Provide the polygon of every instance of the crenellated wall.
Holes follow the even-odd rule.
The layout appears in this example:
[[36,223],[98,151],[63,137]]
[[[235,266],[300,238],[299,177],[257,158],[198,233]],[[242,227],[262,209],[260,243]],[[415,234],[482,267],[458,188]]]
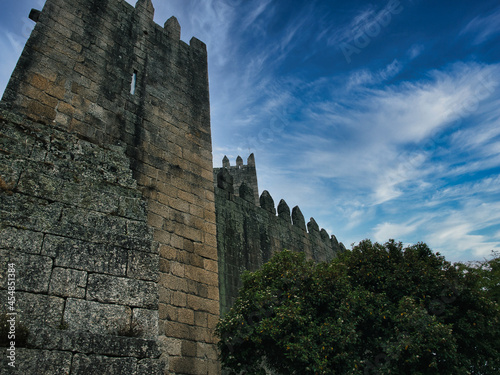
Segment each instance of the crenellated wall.
[[[225,168],[233,178],[234,195],[239,196],[239,188],[243,183],[252,190],[254,203],[258,205],[259,203],[258,184],[254,153],[251,153],[247,160],[247,164],[245,165],[242,158],[239,155],[236,160],[236,165],[231,166],[228,158],[225,155],[222,162],[222,168],[214,168],[214,186],[217,187],[217,176],[221,169]],[[246,198],[249,198],[248,193]]]
[[[219,286],[221,314],[225,314],[233,304],[241,284],[241,273],[246,270],[253,271],[258,270],[276,252],[284,249],[305,252],[307,258],[318,262],[332,260],[336,253],[345,249],[343,245],[339,243],[334,235],[330,237],[325,229],[321,229],[312,217],[307,225],[303,215],[297,205],[291,210],[285,201],[281,200],[278,205],[277,210],[273,199],[267,190],[262,193],[256,205],[254,196],[259,193],[255,191],[246,183],[244,178],[239,180],[240,185],[237,190],[235,186],[234,168],[227,168],[228,162],[226,157],[222,162],[226,167],[213,169],[216,173],[215,182],[215,192],[219,270]],[[251,175],[256,177],[255,160],[252,153],[251,157],[253,170]]]
[[[36,24],[0,103],[0,292],[2,299],[0,328],[5,329],[5,313],[11,313],[28,328],[27,343],[17,342],[16,368],[8,367],[6,356],[0,357],[1,373],[47,375],[70,374],[151,375],[170,374],[211,375],[220,373],[215,332],[219,316],[231,306],[239,288],[241,271],[258,269],[275,252],[285,248],[303,252],[316,261],[330,260],[343,246],[311,220],[306,224],[298,206],[291,210],[283,200],[277,207],[267,191],[259,197],[254,155],[250,155],[245,166],[240,156],[233,167],[225,157],[222,169],[213,170],[206,45],[193,37],[189,45],[180,40],[181,28],[174,16],[161,27],[153,21],[154,9],[151,0],[138,0],[134,8],[123,0],[46,0],[43,11],[32,10],[30,17]],[[7,311],[7,277],[8,269],[16,269],[15,302]]]

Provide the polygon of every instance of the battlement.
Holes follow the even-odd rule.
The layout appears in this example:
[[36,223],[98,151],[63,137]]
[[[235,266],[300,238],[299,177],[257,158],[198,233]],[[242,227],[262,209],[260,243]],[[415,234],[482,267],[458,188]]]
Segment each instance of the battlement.
[[[253,201],[255,205],[260,205],[255,159],[253,152],[247,159],[247,164],[245,165],[241,156],[237,157],[235,166],[231,166],[229,159],[225,155],[222,161],[222,168],[214,168],[214,183],[217,187],[218,175],[221,170],[225,169],[232,178],[231,183],[233,187],[233,193],[237,196],[244,196],[246,201]],[[244,185],[244,190],[242,193],[240,187]]]
[[[259,203],[257,206],[274,216],[283,220],[287,223],[310,235],[319,235],[326,245],[331,247],[337,250],[339,243],[334,234],[330,237],[327,231],[323,228],[320,229],[315,219],[311,217],[307,225],[304,217],[299,207],[295,206],[291,211],[285,200],[281,199],[276,209],[274,200],[268,191],[264,190],[259,199]],[[242,200],[252,204],[254,201],[254,191],[243,181],[237,190],[235,187],[233,177],[227,168],[219,168],[216,178],[216,186],[222,192],[218,195],[224,195],[226,199],[235,201],[234,197],[239,197],[238,204]],[[309,258],[315,258],[318,262],[325,259],[316,258],[312,253]],[[326,258],[330,259],[334,256],[326,255]]]
[[121,0],[104,1],[86,0],[47,0],[41,13],[33,11],[30,17],[37,22],[2,98],[2,105],[33,120],[70,130],[100,144],[124,142],[133,146],[146,129],[150,134],[154,131],[145,121],[154,122],[159,119],[167,126],[187,117],[180,125],[187,127],[191,120],[201,121],[207,138],[210,134],[210,123],[208,101],[207,51],[204,43],[193,37],[189,45],[180,40],[181,27],[175,17],[168,19],[162,28],[153,21],[154,9],[151,0],[138,0],[135,7]]
[[[0,235],[2,261],[16,265],[16,315],[29,329],[27,347],[17,349],[20,374],[189,374],[220,374],[215,329],[221,313],[230,308],[241,284],[241,271],[259,269],[275,252],[285,249],[304,251],[309,259],[328,260],[344,248],[311,218],[307,224],[298,206],[291,210],[283,199],[277,207],[267,190],[259,196],[254,154],[248,157],[246,166],[239,155],[233,167],[225,156],[222,168],[213,169],[206,44],[193,37],[188,45],[180,40],[181,28],[175,16],[168,19],[162,27],[154,22],[154,8],[151,0],[138,0],[134,8],[123,0],[47,0],[42,11],[32,10],[29,17],[37,23],[26,45],[0,103],[0,212],[2,216]],[[6,266],[0,272],[0,279],[5,279]],[[5,283],[0,289],[4,296],[7,290]]]
[[[3,214],[0,238],[9,238],[5,257],[18,265],[21,277],[18,286],[23,292],[18,313],[30,326],[30,330],[49,329],[22,357],[19,372],[25,374],[51,373],[162,374],[219,374],[215,330],[219,315],[218,273],[207,57],[206,45],[194,37],[188,45],[180,40],[181,27],[175,17],[168,19],[162,27],[154,22],[154,8],[151,0],[138,0],[134,8],[123,0],[46,0],[43,11],[31,11],[30,17],[36,24],[13,73],[0,104],[0,137],[6,142],[0,155],[0,181],[9,187],[7,193],[0,189],[0,209]],[[140,336],[137,340],[116,340],[117,331]],[[69,327],[63,336],[56,328],[64,323]],[[18,237],[27,244],[21,248],[14,247]],[[126,177],[126,187],[120,186],[121,175]]]
[[345,250],[344,244],[338,242],[334,235],[330,236],[325,229],[321,229],[313,217],[307,223],[298,205],[291,210],[285,200],[281,199],[276,209],[274,200],[268,191],[264,191],[256,200],[255,192],[247,181],[249,175],[256,180],[255,160],[252,153],[247,166],[243,165],[241,157],[237,157],[236,166],[230,166],[228,158],[223,158],[223,167],[214,169],[215,192],[219,270],[219,285],[221,314],[226,313],[233,304],[241,284],[241,274],[243,270],[256,271],[277,252],[286,249],[305,253],[307,258],[319,262],[332,260],[338,252]]

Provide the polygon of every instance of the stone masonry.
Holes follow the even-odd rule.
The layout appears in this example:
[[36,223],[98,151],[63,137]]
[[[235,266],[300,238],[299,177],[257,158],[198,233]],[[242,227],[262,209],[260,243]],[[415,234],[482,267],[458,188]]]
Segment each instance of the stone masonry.
[[[153,21],[154,10],[151,0],[139,0],[134,8],[122,0],[47,0],[42,13],[33,11],[30,16],[36,23],[2,99],[1,193],[2,282],[5,289],[6,262],[15,263],[18,277],[17,308],[20,318],[30,327],[29,349],[18,349],[19,374],[215,374],[219,372],[214,331],[219,315],[218,272],[206,46],[194,37],[189,45],[180,40],[180,26],[173,16],[161,27]],[[122,338],[119,334],[131,334],[138,337]]]
[[275,202],[267,190],[258,198],[255,158],[252,153],[248,159],[250,168],[246,169],[242,165],[242,158],[238,157],[236,167],[230,167],[229,160],[225,156],[222,168],[215,168],[215,192],[219,273],[219,286],[221,314],[225,314],[231,308],[241,286],[241,273],[246,270],[255,272],[277,252],[285,249],[305,252],[307,258],[318,262],[331,260],[340,251],[345,251],[344,245],[338,242],[334,234],[330,237],[325,229],[321,229],[312,217],[307,224],[298,206],[291,210],[284,200],[280,201],[276,211]]
[[217,187],[217,176],[223,167],[225,168],[233,178],[234,196],[239,196],[240,187],[243,183],[251,190],[253,198],[255,204],[259,206],[258,184],[254,153],[248,157],[246,166],[243,162],[243,159],[239,156],[237,157],[235,166],[231,166],[229,159],[225,156],[222,163],[222,168],[214,168],[214,186]]
[[17,318],[29,329],[28,348],[17,348],[16,371],[7,371],[6,357],[3,349],[0,373],[35,374],[87,374],[114,368],[125,374],[162,374],[163,363],[158,342],[158,244],[153,241],[153,232],[147,223],[146,202],[133,179],[124,147],[116,146],[101,147],[68,133],[0,111],[0,169],[2,173],[3,189],[0,193],[0,256],[2,299],[2,309],[7,308],[5,295],[7,263],[14,263],[16,271],[16,302]]
[[[1,337],[0,374],[39,375],[86,375],[90,374],[131,375],[220,375],[215,328],[220,316],[234,303],[243,269],[255,270],[282,248],[305,252],[309,258],[318,261],[330,260],[343,246],[311,220],[307,225],[297,206],[291,211],[283,200],[276,209],[272,197],[265,190],[259,198],[255,160],[252,153],[245,166],[240,156],[233,167],[225,157],[222,168],[213,170],[206,44],[193,37],[188,45],[180,40],[180,25],[173,16],[162,27],[153,22],[154,8],[151,0],[138,0],[134,7],[122,0],[47,0],[42,11],[33,10],[29,16],[36,24],[15,69],[0,103],[0,322],[3,336],[8,318],[16,314],[16,333],[27,332],[27,339],[16,338],[15,367],[9,366],[5,336]],[[15,292],[9,295],[9,274],[15,268]],[[15,301],[8,305],[6,297],[15,295]]]

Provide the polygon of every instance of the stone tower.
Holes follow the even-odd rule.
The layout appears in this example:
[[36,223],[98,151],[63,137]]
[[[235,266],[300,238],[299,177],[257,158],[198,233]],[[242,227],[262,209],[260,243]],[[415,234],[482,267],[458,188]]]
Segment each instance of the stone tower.
[[32,11],[29,17],[37,23],[17,65],[0,104],[2,151],[0,157],[1,261],[14,264],[18,275],[16,309],[32,334],[28,338],[30,349],[18,348],[19,374],[218,374],[218,366],[214,330],[219,317],[218,271],[206,45],[194,37],[188,45],[180,40],[180,25],[173,16],[162,27],[153,22],[154,8],[151,0],[138,0],[135,8],[122,0],[47,0],[42,12]]
[[243,162],[243,159],[239,156],[237,157],[235,166],[231,166],[228,158],[225,155],[222,162],[222,168],[214,168],[214,185],[217,186],[217,176],[220,171],[225,168],[232,177],[235,196],[240,196],[240,188],[242,184],[246,185],[249,198],[252,197],[253,201],[256,205],[259,205],[259,194],[255,158],[253,153],[248,157],[246,166]]

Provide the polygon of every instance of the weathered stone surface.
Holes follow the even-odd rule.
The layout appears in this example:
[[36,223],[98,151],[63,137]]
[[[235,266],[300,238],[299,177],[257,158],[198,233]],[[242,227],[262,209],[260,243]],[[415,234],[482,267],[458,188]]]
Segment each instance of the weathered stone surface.
[[130,251],[129,254],[128,263],[127,276],[131,278],[145,280],[153,281],[157,281],[159,273],[159,254],[148,253],[136,251]]
[[254,201],[254,194],[252,189],[244,182],[243,181],[239,188],[239,196],[246,201],[253,203]]
[[69,352],[42,350],[38,350],[21,348],[17,348],[16,353],[15,368],[8,366],[8,360],[4,354],[0,358],[0,374],[30,375],[32,374],[41,375],[66,375],[70,373],[71,367],[71,363],[73,354]]
[[163,361],[154,359],[144,359],[139,361],[137,365],[137,370],[136,375],[164,375],[164,370],[168,364]]
[[3,223],[8,226],[12,226],[32,231],[49,233],[60,224],[57,219],[61,216],[63,205],[59,203],[33,197],[26,196],[18,194],[9,195],[0,193],[0,215]]
[[30,331],[28,342],[28,346],[36,349],[43,348],[48,350],[67,351],[86,354],[97,354],[107,356],[145,358],[158,358],[161,354],[156,340],[148,340],[143,338],[129,337],[91,333],[87,332],[58,329],[37,328]]
[[265,210],[273,214],[274,215],[276,214],[276,210],[275,208],[274,201],[270,194],[266,189],[261,195],[260,200],[260,206]]
[[42,246],[43,237],[44,237],[43,233],[35,232],[27,230],[20,229],[12,227],[0,227],[0,249],[9,249],[12,251],[20,251],[25,253],[40,254]]
[[151,309],[158,309],[158,288],[156,283],[112,276],[99,274],[93,274],[88,277],[87,296],[88,299],[106,303],[113,303],[136,307],[141,307]]
[[155,339],[158,335],[158,321],[159,315],[157,310],[151,310],[136,308],[133,309],[132,324],[132,328],[137,329],[140,337],[148,339]]
[[325,229],[322,228],[320,231],[320,235],[322,239],[325,243],[328,243],[330,241],[330,237],[328,233]]
[[278,216],[289,223],[291,223],[291,220],[290,209],[286,202],[282,199],[279,203],[277,211],[278,211]]
[[180,40],[181,32],[181,27],[176,17],[173,16],[167,20],[164,25],[164,29],[166,30],[168,36],[173,39],[178,40]]
[[130,330],[130,326],[132,311],[129,307],[121,305],[116,305],[106,304],[90,301],[68,298],[66,302],[66,306],[64,312],[64,321],[67,325],[69,330],[84,331],[97,334],[107,333],[110,334],[116,334],[122,332],[126,332]]
[[335,235],[331,235],[331,238],[332,244],[334,247],[338,247],[339,245],[339,243]]
[[304,231],[306,230],[305,218],[304,217],[299,207],[295,206],[292,210],[292,219],[293,225]]
[[40,294],[35,294],[23,292],[16,292],[16,309],[19,313],[20,320],[29,328],[33,328],[45,326],[46,327],[56,328],[60,326],[63,318],[64,301],[62,298]]
[[87,282],[87,272],[64,268],[55,267],[52,272],[49,290],[49,294],[64,297],[85,298]]
[[55,259],[55,265],[60,267],[71,268],[93,272],[98,272],[121,276],[125,277],[128,257],[128,251],[120,247],[88,242],[65,237],[47,235],[45,239],[42,251],[42,255],[50,256]]
[[115,358],[96,355],[90,355],[76,354],[73,359],[71,374],[79,375],[98,374],[135,374],[137,366],[137,359],[133,358]]
[[314,218],[310,218],[310,220],[307,224],[308,232],[310,233],[319,234],[319,226],[316,222]]
[[[0,255],[2,260],[0,263],[3,264],[2,272],[6,270],[5,263],[14,263],[16,271],[16,290],[38,293],[47,292],[53,263],[51,258],[31,254],[27,254],[17,251],[10,251],[0,250]],[[0,285],[1,288],[7,288],[3,279]]]
[[226,191],[232,194],[234,193],[233,178],[233,176],[231,176],[226,168],[222,168],[217,174],[217,186],[221,189]]

